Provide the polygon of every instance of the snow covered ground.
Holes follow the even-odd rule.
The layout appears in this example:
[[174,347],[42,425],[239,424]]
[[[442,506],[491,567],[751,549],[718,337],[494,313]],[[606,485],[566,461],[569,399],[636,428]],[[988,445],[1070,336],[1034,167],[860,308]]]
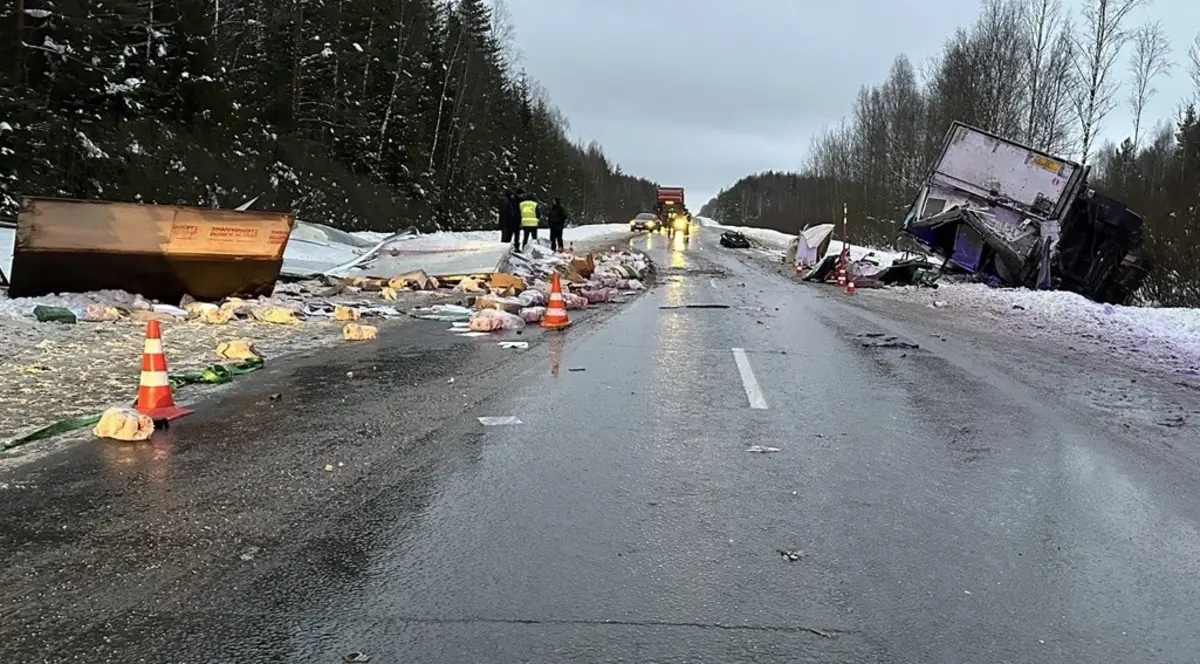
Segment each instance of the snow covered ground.
[[[970,327],[1005,331],[1020,337],[1050,340],[1065,347],[1084,340],[1101,345],[1105,351],[1134,365],[1200,379],[1200,309],[1127,307],[1102,305],[1070,292],[991,288],[984,285],[943,281],[937,290],[913,287],[891,288],[859,292],[875,297],[936,309]],[[794,236],[768,229],[722,226],[711,222],[710,227],[739,231],[767,248],[783,251]],[[903,254],[851,244],[850,251],[852,261],[874,251],[877,262],[886,266]],[[841,250],[841,241],[832,241],[827,254],[838,254]]]
[[1200,309],[1127,307],[1100,304],[1073,293],[1058,291],[1034,291],[1023,289],[998,289],[979,284],[944,283],[936,290],[911,287],[884,289],[870,292],[872,296],[907,302],[944,311],[948,314],[961,311],[961,321],[975,327],[1004,330],[1023,337],[1057,340],[1066,345],[1089,342],[1101,344],[1107,352],[1136,366],[1150,367],[1193,378],[1200,378]]

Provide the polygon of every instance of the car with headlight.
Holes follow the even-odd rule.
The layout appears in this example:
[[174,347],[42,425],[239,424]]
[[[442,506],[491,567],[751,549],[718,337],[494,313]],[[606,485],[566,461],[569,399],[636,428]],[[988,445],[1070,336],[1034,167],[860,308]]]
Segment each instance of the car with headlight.
[[653,232],[658,229],[659,225],[658,218],[652,213],[642,213],[637,215],[630,222],[630,230],[633,232]]

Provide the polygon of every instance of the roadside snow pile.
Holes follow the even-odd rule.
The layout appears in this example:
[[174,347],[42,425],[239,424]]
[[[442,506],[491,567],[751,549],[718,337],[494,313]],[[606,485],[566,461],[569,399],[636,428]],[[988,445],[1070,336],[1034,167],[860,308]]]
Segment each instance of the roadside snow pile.
[[0,227],[0,271],[7,277],[11,277],[11,270],[13,258],[13,250],[15,242],[15,228],[7,227]]
[[908,287],[877,291],[880,296],[922,303],[929,307],[969,310],[971,314],[957,317],[965,323],[986,327],[999,325],[1028,336],[1100,342],[1110,351],[1129,359],[1152,362],[1180,374],[1200,377],[1200,309],[1127,307],[1100,304],[1071,292],[992,288],[982,284],[943,283],[937,290]]
[[[578,242],[605,236],[629,232],[629,226],[625,224],[596,224],[564,228],[564,242]],[[500,230],[447,232],[432,233],[440,239],[461,241],[465,243],[476,242],[498,242],[500,238]],[[352,234],[362,239],[377,242],[386,239],[387,235],[373,232],[356,232]],[[543,237],[547,236],[548,230],[540,227],[539,234]]]

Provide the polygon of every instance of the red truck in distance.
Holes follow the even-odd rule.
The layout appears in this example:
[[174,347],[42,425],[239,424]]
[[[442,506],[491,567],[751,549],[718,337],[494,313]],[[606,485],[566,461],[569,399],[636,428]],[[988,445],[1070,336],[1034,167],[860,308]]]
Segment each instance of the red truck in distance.
[[680,187],[659,187],[654,212],[660,222],[660,227],[667,229],[669,235],[680,233],[686,236],[690,233],[691,217],[685,205],[684,189]]

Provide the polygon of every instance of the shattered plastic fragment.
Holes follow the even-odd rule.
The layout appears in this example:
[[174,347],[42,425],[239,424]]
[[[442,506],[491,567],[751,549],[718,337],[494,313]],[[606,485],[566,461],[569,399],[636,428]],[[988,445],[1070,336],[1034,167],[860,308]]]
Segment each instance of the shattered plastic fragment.
[[486,416],[477,418],[480,423],[485,426],[494,426],[517,425],[523,424],[521,420],[515,416]]
[[782,450],[779,448],[771,447],[759,445],[752,445],[745,451],[753,453],[770,453],[779,452]]
[[505,341],[499,343],[500,348],[509,349],[525,350],[529,348],[529,342],[519,342]]

